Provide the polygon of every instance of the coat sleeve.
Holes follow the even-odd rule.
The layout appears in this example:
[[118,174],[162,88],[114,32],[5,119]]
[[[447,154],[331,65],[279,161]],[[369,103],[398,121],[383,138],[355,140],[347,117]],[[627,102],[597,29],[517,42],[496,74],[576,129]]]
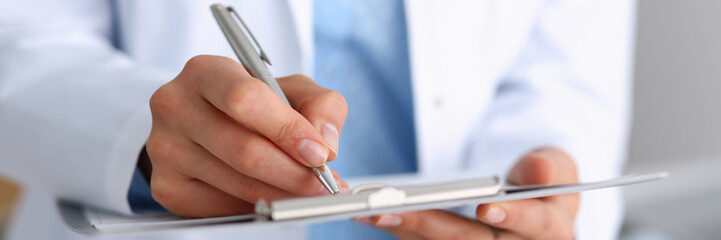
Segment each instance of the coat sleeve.
[[139,153],[149,134],[151,122],[148,101],[155,89],[173,77],[171,73],[138,65],[121,52],[115,49],[112,42],[112,13],[109,1],[3,1],[0,5],[0,167],[0,173],[11,177],[27,187],[43,188],[58,197],[122,213],[130,213],[127,198],[130,181]]
[[[540,10],[527,42],[499,85],[494,101],[478,133],[479,138],[472,146],[469,164],[480,171],[494,165],[477,159],[492,160],[502,163],[502,170],[508,171],[521,155],[534,148],[546,145],[556,146],[566,151],[575,159],[582,182],[610,179],[620,174],[625,156],[630,115],[631,68],[635,6],[634,1],[549,1]],[[579,238],[606,239],[615,238],[621,218],[619,190],[602,190],[583,193],[577,224]]]

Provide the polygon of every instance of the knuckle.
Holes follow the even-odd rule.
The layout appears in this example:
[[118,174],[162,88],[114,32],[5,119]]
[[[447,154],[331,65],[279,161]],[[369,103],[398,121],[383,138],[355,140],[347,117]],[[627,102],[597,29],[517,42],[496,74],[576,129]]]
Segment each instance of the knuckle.
[[235,164],[240,172],[245,173],[249,175],[254,175],[250,174],[261,169],[262,165],[265,161],[263,161],[262,157],[259,153],[260,149],[265,149],[255,141],[247,139],[241,143],[239,148],[235,155],[236,157],[232,160]]
[[214,65],[213,63],[217,62],[223,59],[224,57],[219,56],[205,55],[198,55],[191,58],[187,61],[184,69],[205,69],[209,67]]
[[207,69],[212,66],[211,62],[212,60],[212,56],[206,55],[199,55],[191,58],[186,62],[179,76],[192,76],[194,72],[195,73]]
[[333,90],[327,89],[319,93],[314,99],[314,101],[323,104],[330,104],[334,105],[334,107],[345,109],[347,108],[347,103],[345,97],[339,92]]
[[156,201],[164,207],[172,211],[174,209],[182,209],[182,204],[179,200],[179,196],[173,189],[170,185],[168,181],[161,176],[154,174],[151,180],[151,194],[154,200]]
[[321,97],[324,101],[337,105],[333,107],[343,108],[341,109],[347,109],[347,103],[345,97],[339,92],[332,90],[326,90],[322,92]]
[[172,158],[170,154],[176,151],[174,144],[170,141],[169,141],[158,134],[151,134],[146,143],[146,149],[151,162],[154,163],[164,162],[166,160]]
[[263,88],[264,87],[260,81],[253,79],[244,79],[233,84],[225,91],[225,103],[228,104],[227,108],[238,114],[244,115],[245,114],[252,114],[257,102],[262,100],[262,94],[265,92]]
[[303,122],[297,119],[291,119],[284,121],[278,129],[278,130],[274,139],[277,141],[278,140],[289,139],[297,139],[299,134],[299,129],[303,129]]
[[287,77],[289,79],[293,79],[293,81],[298,81],[308,83],[315,83],[315,81],[311,78],[305,75],[299,74],[295,74]]
[[306,110],[311,109],[332,109],[334,114],[341,114],[342,116],[346,116],[348,111],[347,101],[343,95],[339,92],[330,89],[326,89],[317,93],[311,98],[304,102],[300,109]]
[[212,58],[213,64],[216,65],[236,65],[239,63],[231,58],[224,56],[211,55],[208,57]]
[[166,84],[157,89],[150,97],[149,104],[151,111],[154,115],[162,115],[171,114],[178,109],[182,105],[181,100],[178,96],[178,94],[172,85]]
[[248,180],[243,183],[240,188],[240,192],[244,194],[245,196],[245,200],[249,202],[256,202],[258,199],[265,198],[265,196],[264,192],[262,188],[264,187],[261,183],[260,181],[252,179]]
[[263,161],[254,155],[257,155],[252,152],[245,152],[240,155],[234,160],[233,160],[236,164],[237,167],[239,172],[245,173],[252,176],[254,174],[250,174],[259,170]]
[[228,57],[211,55],[197,55],[187,61],[178,79],[181,80],[196,81],[195,84],[198,84],[197,80],[203,80],[203,82],[209,81],[215,79],[219,76],[221,76],[223,72],[232,69],[238,69],[237,67],[238,63]]

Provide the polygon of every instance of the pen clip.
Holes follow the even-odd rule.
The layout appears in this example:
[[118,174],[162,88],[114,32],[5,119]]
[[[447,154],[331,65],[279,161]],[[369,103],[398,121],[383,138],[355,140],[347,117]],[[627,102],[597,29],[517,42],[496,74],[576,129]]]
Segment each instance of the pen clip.
[[264,61],[270,65],[272,65],[271,61],[269,59],[250,30],[236,11],[231,7],[227,7],[227,10],[236,16],[239,21],[247,33],[248,33],[260,52],[260,59]]

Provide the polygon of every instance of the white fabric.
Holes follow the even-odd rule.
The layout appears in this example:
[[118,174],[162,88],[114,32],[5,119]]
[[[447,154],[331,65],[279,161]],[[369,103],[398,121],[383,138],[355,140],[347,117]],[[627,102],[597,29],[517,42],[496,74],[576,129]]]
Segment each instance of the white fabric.
[[[406,4],[420,174],[430,178],[437,172],[469,171],[478,175],[504,174],[522,153],[540,145],[556,145],[566,150],[576,159],[582,182],[610,178],[619,174],[625,152],[628,115],[634,11],[634,2],[619,0],[576,1],[504,0],[465,1],[417,1],[407,0]],[[0,173],[21,181],[29,193],[23,206],[35,203],[38,207],[23,207],[10,235],[18,239],[32,239],[26,224],[34,224],[36,229],[52,229],[66,233],[48,237],[75,236],[54,216],[51,196],[69,199],[122,213],[130,213],[126,196],[137,155],[149,133],[150,121],[147,101],[156,88],[174,77],[190,57],[200,54],[234,56],[208,9],[212,1],[131,0],[116,1],[77,0],[72,1],[0,1]],[[237,8],[274,63],[270,70],[279,76],[296,73],[308,73],[312,68],[311,9],[309,1],[263,1],[220,1]],[[578,239],[614,239],[620,221],[620,197],[616,189],[584,193],[577,223]],[[172,239],[181,233],[165,232]],[[299,229],[281,229],[291,234]]]

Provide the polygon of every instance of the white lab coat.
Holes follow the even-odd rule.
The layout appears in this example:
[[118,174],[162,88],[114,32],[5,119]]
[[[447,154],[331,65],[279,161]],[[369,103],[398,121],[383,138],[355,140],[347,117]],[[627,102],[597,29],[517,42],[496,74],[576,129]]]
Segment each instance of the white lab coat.
[[[635,5],[633,1],[617,0],[578,1],[504,0],[465,1],[461,0],[427,1],[406,0],[405,4],[409,40],[419,168],[421,177],[430,178],[441,173],[459,173],[487,176],[506,173],[521,153],[541,145],[555,145],[568,151],[577,160],[581,181],[590,181],[611,178],[619,174],[624,156],[628,121],[631,59]],[[127,201],[127,191],[138,153],[150,131],[151,119],[147,102],[155,89],[175,76],[190,57],[200,54],[215,54],[235,57],[208,9],[212,1],[113,1],[79,0],[71,1],[18,0],[0,2],[0,173],[24,184],[26,194],[10,231],[10,237],[19,239],[62,238],[84,238],[64,228],[52,203],[57,197],[123,213],[131,213]],[[274,63],[271,70],[278,76],[296,73],[311,74],[313,46],[310,0],[266,1],[221,1],[235,7],[244,18]],[[620,193],[614,189],[583,193],[577,224],[578,239],[612,239],[617,232],[621,217]],[[277,229],[239,230],[228,226],[206,229],[170,231],[150,236],[192,237],[221,235],[244,236],[275,234],[298,237],[302,227]]]

